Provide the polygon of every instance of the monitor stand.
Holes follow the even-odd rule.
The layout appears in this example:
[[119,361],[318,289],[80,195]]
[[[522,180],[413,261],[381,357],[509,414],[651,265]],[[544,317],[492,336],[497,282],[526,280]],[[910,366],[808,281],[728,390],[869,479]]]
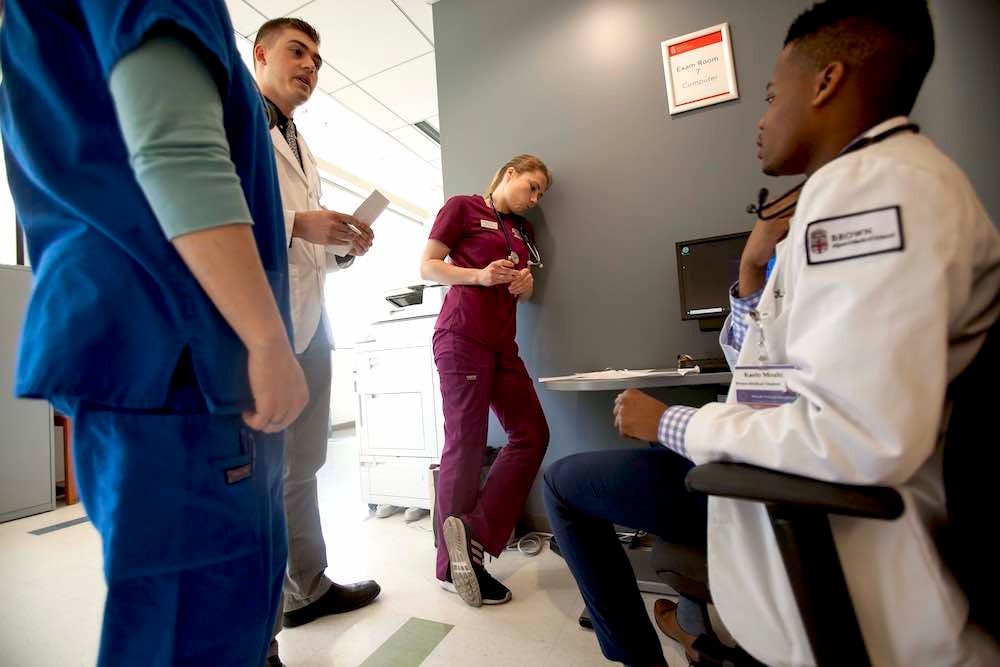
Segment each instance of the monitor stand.
[[725,321],[725,318],[705,318],[698,320],[699,328],[701,332],[716,332],[721,331]]

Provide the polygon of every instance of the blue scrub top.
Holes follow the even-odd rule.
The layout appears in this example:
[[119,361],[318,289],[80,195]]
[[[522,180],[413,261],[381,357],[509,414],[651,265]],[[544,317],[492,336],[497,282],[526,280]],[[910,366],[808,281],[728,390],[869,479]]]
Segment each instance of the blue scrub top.
[[265,271],[289,331],[287,248],[272,146],[260,96],[237,51],[228,12],[222,0],[8,0],[0,31],[0,116],[8,175],[19,220],[24,229],[36,279],[22,335],[15,390],[19,396],[45,398],[68,412],[81,400],[129,410],[163,406],[171,376],[185,347],[190,348],[199,385],[213,413],[237,413],[252,406],[245,347],[208,298],[166,238],[135,179],[113,107],[108,84],[111,69],[153,32],[179,35],[201,55],[218,83],[231,155],[254,221],[253,231]]

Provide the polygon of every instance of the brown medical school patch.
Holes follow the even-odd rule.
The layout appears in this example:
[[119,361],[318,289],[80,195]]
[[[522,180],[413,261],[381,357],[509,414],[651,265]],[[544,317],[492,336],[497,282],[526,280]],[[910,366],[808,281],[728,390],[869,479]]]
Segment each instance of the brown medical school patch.
[[818,220],[807,224],[805,239],[808,265],[824,264],[891,252],[900,252],[905,248],[903,231],[899,206],[886,207]]

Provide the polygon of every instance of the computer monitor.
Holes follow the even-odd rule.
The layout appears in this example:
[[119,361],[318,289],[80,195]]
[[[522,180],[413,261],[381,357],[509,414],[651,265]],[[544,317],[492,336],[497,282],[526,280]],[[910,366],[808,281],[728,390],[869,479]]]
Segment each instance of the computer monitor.
[[730,311],[729,287],[738,280],[740,260],[749,232],[678,242],[676,246],[676,252],[681,313],[682,320],[703,320],[701,329],[718,328]]

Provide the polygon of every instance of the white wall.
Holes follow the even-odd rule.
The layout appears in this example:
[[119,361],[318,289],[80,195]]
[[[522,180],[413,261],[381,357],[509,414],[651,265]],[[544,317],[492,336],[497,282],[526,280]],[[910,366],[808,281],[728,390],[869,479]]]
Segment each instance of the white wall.
[[355,405],[357,398],[354,389],[354,379],[353,375],[355,359],[355,350],[351,348],[336,349],[332,354],[331,424],[335,427],[346,425],[355,422]]
[[14,264],[16,260],[16,226],[13,202],[10,195],[5,168],[4,160],[0,158],[0,264]]
[[[390,208],[383,213],[374,224],[375,242],[368,254],[355,260],[350,268],[329,274],[326,285],[326,303],[337,348],[353,347],[356,342],[366,336],[369,324],[387,316],[387,305],[383,297],[388,290],[422,282],[419,275],[419,260],[429,231],[423,221],[417,221]],[[324,179],[322,203],[327,209],[352,214],[363,200],[362,196]]]

